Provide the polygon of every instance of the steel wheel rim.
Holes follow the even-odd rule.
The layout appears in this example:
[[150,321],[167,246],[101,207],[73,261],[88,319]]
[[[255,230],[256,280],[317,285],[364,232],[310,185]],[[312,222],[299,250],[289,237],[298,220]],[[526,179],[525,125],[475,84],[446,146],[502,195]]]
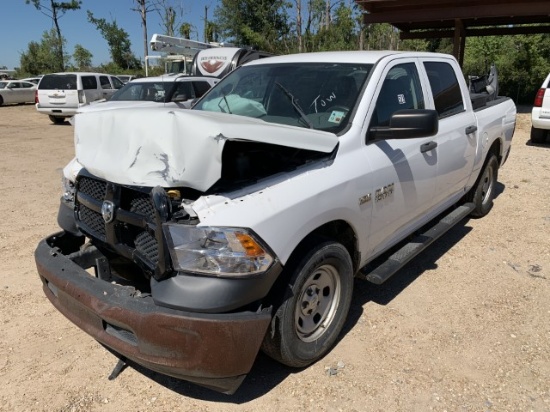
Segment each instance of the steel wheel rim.
[[304,283],[296,303],[295,312],[295,331],[300,340],[307,342],[311,342],[323,335],[334,320],[339,305],[341,290],[341,283],[338,270],[332,265],[325,264],[317,268],[307,279]]

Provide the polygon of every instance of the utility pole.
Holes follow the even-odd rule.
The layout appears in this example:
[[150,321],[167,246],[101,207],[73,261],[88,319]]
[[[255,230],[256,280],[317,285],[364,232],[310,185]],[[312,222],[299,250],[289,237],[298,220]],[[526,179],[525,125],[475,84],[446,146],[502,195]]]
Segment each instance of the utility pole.
[[204,42],[207,43],[208,43],[208,33],[207,29],[208,21],[207,15],[208,11],[208,6],[205,5],[205,9],[204,26]]

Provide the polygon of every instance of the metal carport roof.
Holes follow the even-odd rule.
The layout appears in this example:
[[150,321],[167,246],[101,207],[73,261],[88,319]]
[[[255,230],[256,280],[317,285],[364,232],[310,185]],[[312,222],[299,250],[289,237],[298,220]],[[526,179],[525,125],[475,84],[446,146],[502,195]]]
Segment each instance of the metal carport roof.
[[365,10],[364,19],[364,24],[379,23],[388,23],[400,30],[401,39],[428,38],[454,38],[454,43],[453,53],[462,64],[464,54],[465,38],[471,36],[505,35],[539,33],[550,33],[550,0],[417,0],[356,0],[357,4]]

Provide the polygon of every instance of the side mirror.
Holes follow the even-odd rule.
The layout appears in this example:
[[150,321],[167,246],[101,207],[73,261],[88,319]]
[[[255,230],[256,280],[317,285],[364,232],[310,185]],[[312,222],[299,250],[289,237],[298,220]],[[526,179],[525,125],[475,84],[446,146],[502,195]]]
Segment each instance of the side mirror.
[[175,95],[172,99],[172,102],[184,102],[188,100],[188,98],[186,94],[177,94],[179,95]]
[[406,110],[399,110],[392,114],[389,123],[389,127],[375,127],[371,128],[369,134],[371,138],[376,139],[384,138],[385,139],[402,139],[424,137],[428,137],[437,134],[438,130],[438,114],[436,110],[420,109],[410,109]]

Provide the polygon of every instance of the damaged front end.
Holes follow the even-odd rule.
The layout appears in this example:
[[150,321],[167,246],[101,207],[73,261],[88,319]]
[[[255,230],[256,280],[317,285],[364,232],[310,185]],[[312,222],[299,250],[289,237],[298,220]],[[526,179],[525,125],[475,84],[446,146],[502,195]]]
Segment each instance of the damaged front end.
[[152,370],[202,385],[227,394],[234,393],[252,367],[271,317],[270,309],[258,307],[254,312],[248,310],[211,314],[178,310],[157,305],[150,293],[143,293],[132,286],[108,282],[99,277],[93,277],[85,270],[95,267],[105,276],[106,256],[93,246],[82,248],[84,238],[61,232],[41,241],[35,253],[36,263],[43,285],[44,292],[53,305],[70,320],[119,356],[131,360]]
[[[271,309],[262,302],[281,271],[281,265],[265,245],[245,229],[197,227],[198,220],[186,212],[185,205],[201,194],[191,189],[164,189],[121,185],[99,179],[82,169],[76,179],[75,186],[73,219],[79,231],[65,231],[49,237],[40,243],[34,255],[46,295],[58,310],[114,353],[158,372],[200,384],[225,393],[233,393],[251,369],[271,318]],[[220,247],[222,234],[228,239],[224,248]]]
[[[75,123],[76,159],[68,172],[58,218],[62,231],[41,241],[34,254],[46,296],[61,313],[115,354],[155,371],[199,384],[229,394],[236,390],[252,367],[271,319],[270,292],[283,268],[276,255],[252,229],[246,227],[210,226],[200,220],[193,206],[211,196],[237,203],[236,198],[258,186],[277,184],[287,179],[284,174],[308,166],[321,167],[337,145],[337,138],[330,133],[276,126],[265,128],[255,119],[232,119],[222,114],[159,111],[149,112],[146,119],[134,110],[124,116],[107,113],[80,114]],[[292,144],[275,144],[276,136],[285,131]],[[156,133],[150,124],[162,125],[157,139],[150,139]],[[237,137],[242,130],[249,131],[247,140]]]

